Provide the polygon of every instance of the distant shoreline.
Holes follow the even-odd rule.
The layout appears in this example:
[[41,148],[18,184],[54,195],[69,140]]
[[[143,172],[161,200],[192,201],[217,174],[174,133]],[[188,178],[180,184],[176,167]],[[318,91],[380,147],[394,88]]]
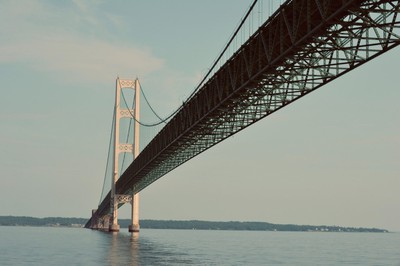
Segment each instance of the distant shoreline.
[[[264,222],[240,222],[236,221],[218,222],[210,221],[188,220],[151,220],[145,219],[140,221],[140,226],[144,229],[170,229],[193,230],[223,230],[246,231],[275,231],[298,232],[363,232],[388,233],[389,231],[385,229],[373,228],[351,227],[316,225],[275,224]],[[52,217],[40,218],[25,216],[0,216],[0,226],[29,226],[52,227],[65,227],[80,228],[84,226],[88,219],[86,218],[76,218]],[[130,220],[128,219],[120,219],[119,222],[121,227],[128,227]]]

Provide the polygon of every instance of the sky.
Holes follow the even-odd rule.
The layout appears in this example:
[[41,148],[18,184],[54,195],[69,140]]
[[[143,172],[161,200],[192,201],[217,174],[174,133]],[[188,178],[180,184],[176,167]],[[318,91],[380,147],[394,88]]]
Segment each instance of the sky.
[[[116,77],[131,79],[139,78],[149,100],[158,113],[167,115],[181,104],[191,93],[221,51],[252,1],[234,0],[204,1],[101,1],[85,0],[63,1],[28,0],[14,1],[0,0],[0,163],[1,175],[0,198],[0,215],[37,216],[88,217],[99,201],[106,163]],[[172,171],[141,192],[140,219],[155,219],[233,221],[260,221],[279,223],[373,227],[400,231],[400,142],[398,66],[400,48],[396,48],[249,127]],[[129,207],[121,207],[121,217],[129,218]]]

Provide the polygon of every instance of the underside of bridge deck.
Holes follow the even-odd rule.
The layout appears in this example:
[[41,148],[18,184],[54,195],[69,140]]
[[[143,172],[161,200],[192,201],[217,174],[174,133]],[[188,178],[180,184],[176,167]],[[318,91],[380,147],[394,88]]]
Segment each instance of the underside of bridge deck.
[[[138,192],[176,167],[232,135],[366,62],[400,44],[400,0],[291,0],[285,2],[234,54],[182,107],[172,119],[149,144],[121,176],[116,185],[117,193],[122,194]],[[100,217],[110,213],[110,194],[108,194],[100,205],[96,215]]]

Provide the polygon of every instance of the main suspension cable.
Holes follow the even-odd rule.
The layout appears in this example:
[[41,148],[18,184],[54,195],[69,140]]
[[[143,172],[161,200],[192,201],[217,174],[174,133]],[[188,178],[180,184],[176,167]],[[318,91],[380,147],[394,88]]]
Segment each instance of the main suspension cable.
[[154,110],[148,100],[146,96],[142,86],[139,80],[139,86],[140,84],[141,91],[146,102],[149,107],[155,116],[160,119],[161,122],[166,123],[169,118],[168,117],[165,119],[161,118]]
[[[168,116],[164,119],[159,116],[154,110],[150,104],[146,97],[142,86],[141,85],[143,95],[146,102],[152,111],[160,121],[159,122],[151,123],[147,124],[140,121],[135,118],[130,109],[128,109],[133,119],[141,125],[147,127],[152,127],[157,126],[163,123],[165,123],[183,108],[183,107],[197,92],[211,73],[214,69],[237,35],[240,30],[252,11],[255,5],[257,4],[258,0],[254,0],[247,12],[241,21],[238,27],[220,54],[214,62],[212,66],[207,73],[187,99],[184,103]],[[126,100],[122,92],[122,97],[126,105]]]
[[[163,123],[165,123],[174,115],[178,112],[180,108],[178,109],[166,118],[165,119],[161,119],[158,115],[156,115],[161,121],[153,123],[144,123],[136,119],[136,118],[129,108],[128,109],[128,110],[132,118],[141,125],[147,127],[152,127],[157,126]],[[126,106],[128,106],[127,102],[124,95],[123,90],[121,94],[123,99],[123,100]],[[153,109],[148,102],[146,97],[145,96],[146,101],[151,109],[152,109],[153,113],[156,114]]]
[[208,77],[224,54],[233,41],[236,36],[243,25],[247,19],[254,7],[258,1],[259,0],[254,0],[246,14],[243,18],[241,22],[236,30],[228,42],[223,50],[218,57],[214,62],[212,66],[204,77],[195,89],[184,103],[185,103],[191,99],[200,88],[201,86]]

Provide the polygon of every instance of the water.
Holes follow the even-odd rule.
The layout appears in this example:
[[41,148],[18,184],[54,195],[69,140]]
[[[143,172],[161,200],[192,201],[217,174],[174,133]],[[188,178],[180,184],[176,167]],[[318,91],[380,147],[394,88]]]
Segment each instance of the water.
[[321,233],[299,232],[265,232],[231,231],[173,230],[160,230],[142,229],[139,237],[125,232],[115,234],[76,228],[20,227],[0,227],[0,265],[178,265],[386,265],[393,265],[400,266],[400,233]]

